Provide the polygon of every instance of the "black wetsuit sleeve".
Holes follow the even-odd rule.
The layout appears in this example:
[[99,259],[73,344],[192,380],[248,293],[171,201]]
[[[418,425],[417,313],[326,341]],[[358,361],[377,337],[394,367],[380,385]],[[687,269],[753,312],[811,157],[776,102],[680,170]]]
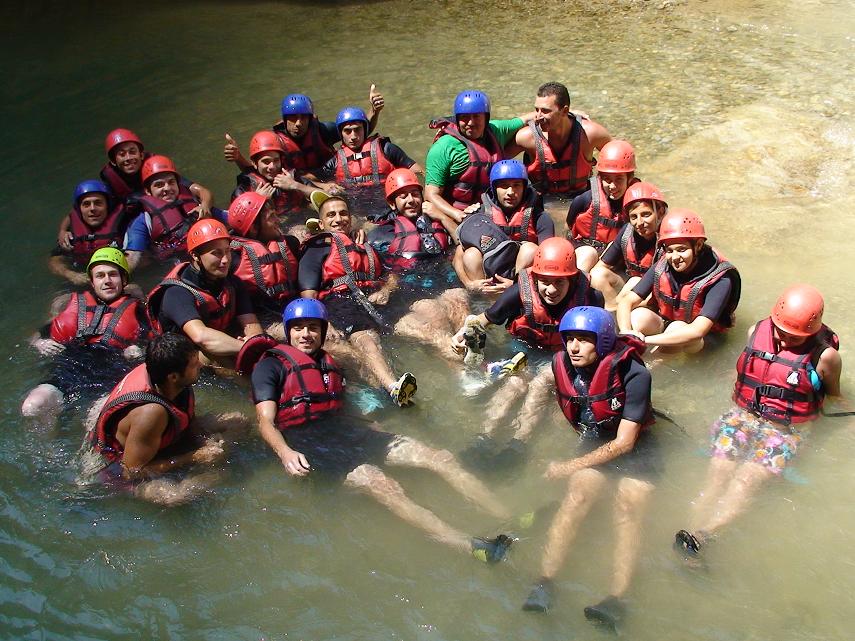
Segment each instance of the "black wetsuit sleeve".
[[590,305],[595,307],[604,308],[605,303],[604,294],[600,291],[593,288],[589,289],[588,297]]
[[183,287],[177,286],[170,286],[164,292],[158,316],[158,320],[164,332],[169,331],[182,331],[183,326],[188,322],[197,319],[201,320],[201,316],[195,305],[195,299],[192,293]]
[[632,292],[636,294],[643,299],[647,297],[652,292],[654,283],[654,270],[652,267],[647,270],[638,283],[632,288]]
[[587,191],[575,197],[571,203],[567,217],[567,227],[571,229],[578,215],[585,211],[591,206],[592,200],[591,191]]
[[294,236],[290,235],[285,235],[283,239],[286,245],[290,250],[295,257],[299,260],[301,253],[301,244],[299,240]]
[[254,314],[255,310],[254,306],[246,288],[242,282],[238,279],[236,277],[230,276],[230,281],[235,289],[235,313],[236,317],[248,314]]
[[622,370],[620,374],[626,394],[622,418],[638,423],[643,423],[649,414],[651,403],[651,392],[652,380],[650,372],[646,368],[644,364],[633,359],[629,359],[622,364]]
[[708,289],[705,295],[702,308],[699,315],[707,318],[713,321],[725,321],[724,315],[732,292],[732,282],[728,274],[721,278]]
[[485,312],[485,316],[490,323],[498,325],[502,325],[523,315],[524,310],[520,296],[519,287],[518,283],[515,283],[502,293],[493,305],[488,308]]
[[320,137],[328,146],[332,147],[337,143],[341,142],[341,139],[339,131],[334,122],[328,121],[318,121],[319,131]]
[[383,153],[395,168],[410,168],[416,162],[411,158],[399,147],[387,139],[386,138],[383,148]]
[[555,229],[553,219],[544,211],[540,211],[536,221],[536,228],[538,240],[538,245],[547,239],[555,236]]
[[279,401],[285,380],[285,372],[283,364],[278,358],[267,357],[261,359],[254,368],[251,375],[251,391],[254,404],[266,401]]
[[331,250],[330,246],[323,246],[319,247],[308,247],[300,260],[298,270],[298,287],[300,291],[312,290],[316,291],[320,290],[322,279],[322,271],[323,265]]
[[[624,264],[624,259],[620,244],[616,238],[614,241],[609,244],[600,257],[603,262],[610,267],[617,269],[623,268]],[[618,238],[620,238],[624,232],[624,227],[618,232]]]

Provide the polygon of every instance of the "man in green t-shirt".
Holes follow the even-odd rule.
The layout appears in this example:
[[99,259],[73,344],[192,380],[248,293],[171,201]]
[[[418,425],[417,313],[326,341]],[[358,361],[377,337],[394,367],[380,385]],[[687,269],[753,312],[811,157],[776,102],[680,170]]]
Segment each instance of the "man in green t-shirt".
[[514,119],[490,121],[490,101],[486,94],[479,91],[464,91],[457,95],[454,105],[454,122],[443,119],[434,120],[430,126],[439,130],[438,136],[427,154],[425,198],[434,205],[435,210],[446,228],[453,229],[460,223],[465,215],[462,210],[472,204],[480,202],[481,195],[489,188],[489,174],[492,164],[503,158],[502,148],[510,141],[526,121],[534,117],[533,112]]

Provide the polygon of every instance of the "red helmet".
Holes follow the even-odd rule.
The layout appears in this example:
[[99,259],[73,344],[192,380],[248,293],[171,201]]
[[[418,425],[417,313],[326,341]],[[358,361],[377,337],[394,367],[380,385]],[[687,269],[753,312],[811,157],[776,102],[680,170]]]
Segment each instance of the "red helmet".
[[209,242],[220,239],[230,239],[231,237],[228,231],[223,223],[215,219],[206,218],[196,222],[189,230],[187,236],[187,248],[188,252],[192,252],[200,246]]
[[408,168],[399,168],[390,172],[385,182],[385,196],[387,201],[391,201],[398,192],[408,187],[417,186],[421,190],[421,185],[415,173]]
[[660,225],[658,237],[658,245],[670,240],[679,239],[707,239],[703,223],[694,211],[687,209],[678,208],[670,211],[663,217]]
[[597,158],[596,164],[596,168],[599,173],[633,173],[636,169],[635,150],[629,142],[622,140],[611,140],[602,147]]
[[254,191],[250,191],[239,195],[231,204],[228,210],[228,223],[239,235],[245,235],[251,227],[267,201],[266,197]]
[[141,171],[141,178],[144,185],[154,176],[160,173],[164,173],[169,172],[174,173],[177,177],[181,177],[171,159],[162,155],[153,155],[144,161]]
[[551,277],[569,277],[578,273],[575,256],[574,246],[567,238],[553,237],[543,241],[538,248],[530,271],[537,275]]
[[278,135],[274,131],[264,130],[256,133],[252,138],[250,142],[249,149],[250,158],[254,159],[256,155],[266,152],[273,151],[282,154],[286,151]]
[[113,149],[118,145],[127,142],[133,142],[138,144],[142,150],[144,146],[140,138],[131,130],[122,128],[118,128],[109,132],[105,139],[105,151],[109,157]]
[[822,327],[822,317],[824,310],[824,301],[820,292],[815,288],[806,284],[799,284],[788,287],[777,300],[771,311],[771,319],[775,326],[786,333],[797,336],[811,336],[817,333]]
[[660,189],[651,183],[642,181],[633,184],[628,187],[623,198],[623,211],[626,212],[630,205],[635,202],[645,200],[660,202],[667,207],[667,203]]

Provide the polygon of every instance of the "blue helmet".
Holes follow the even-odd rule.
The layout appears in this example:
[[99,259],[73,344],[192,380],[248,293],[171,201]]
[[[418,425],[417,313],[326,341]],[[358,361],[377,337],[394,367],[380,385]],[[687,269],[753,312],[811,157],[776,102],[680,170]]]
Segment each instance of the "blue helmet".
[[76,207],[83,196],[92,193],[99,193],[104,194],[109,202],[112,197],[111,189],[103,182],[99,180],[84,180],[75,187],[73,195],[73,206]]
[[489,98],[485,93],[475,90],[467,90],[458,94],[454,102],[454,115],[456,119],[459,114],[469,114],[486,113],[489,120],[490,106],[490,102]]
[[281,105],[281,111],[283,119],[290,115],[314,115],[314,109],[312,101],[308,96],[301,94],[289,94],[283,98]]
[[290,344],[290,339],[288,333],[289,323],[298,319],[317,319],[322,321],[322,342],[325,338],[328,324],[328,315],[325,305],[319,300],[307,298],[299,298],[292,301],[285,307],[282,318],[285,332],[285,342]]
[[490,186],[494,189],[494,182],[501,180],[519,180],[528,181],[528,176],[526,168],[520,161],[513,159],[499,161],[493,165],[489,175]]
[[566,346],[566,332],[585,332],[594,334],[596,338],[596,351],[599,356],[603,357],[614,349],[617,337],[614,321],[611,314],[602,308],[589,306],[578,306],[570,309],[566,312],[560,322],[559,329],[562,339]]
[[361,108],[353,106],[347,106],[338,113],[335,123],[338,130],[340,131],[343,125],[353,122],[362,122],[365,129],[364,133],[367,134],[369,122],[366,114]]

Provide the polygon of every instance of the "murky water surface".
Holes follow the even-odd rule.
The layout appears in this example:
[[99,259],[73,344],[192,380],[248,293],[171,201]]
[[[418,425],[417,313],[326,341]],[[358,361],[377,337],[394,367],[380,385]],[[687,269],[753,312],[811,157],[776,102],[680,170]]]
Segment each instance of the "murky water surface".
[[[650,510],[624,636],[638,640],[849,639],[855,614],[852,489],[853,428],[828,419],[815,429],[792,476],[767,488],[751,510],[710,547],[707,573],[685,573],[669,548],[673,532],[686,524],[689,505],[704,479],[707,425],[728,405],[733,366],[748,325],[765,314],[782,286],[798,280],[819,284],[826,295],[826,321],[840,333],[845,360],[855,339],[853,284],[853,14],[850,2],[716,1],[691,3],[654,2],[323,3],[316,6],[272,3],[156,5],[112,4],[22,6],[1,20],[4,136],[0,176],[0,231],[6,268],[0,285],[3,401],[0,458],[0,637],[10,639],[551,639],[603,637],[583,620],[582,608],[606,595],[612,548],[609,504],[593,509],[558,580],[558,606],[545,617],[519,611],[536,571],[549,518],[539,518],[529,530],[494,522],[429,473],[395,470],[394,475],[412,497],[467,533],[488,534],[510,527],[521,537],[507,563],[491,568],[429,541],[367,499],[319,482],[294,482],[252,435],[235,444],[217,490],[190,506],[168,510],[74,488],[69,464],[81,438],[81,407],[67,414],[58,435],[24,428],[18,413],[20,399],[47,371],[25,344],[61,286],[42,266],[74,184],[101,167],[103,133],[116,126],[133,127],[151,148],[169,153],[187,175],[213,188],[222,207],[233,184],[233,169],[220,159],[222,136],[228,130],[245,144],[253,132],[274,122],[282,95],[296,90],[312,95],[321,118],[331,119],[343,103],[364,103],[370,83],[377,83],[388,100],[379,129],[420,160],[432,139],[426,121],[447,113],[456,91],[473,86],[489,92],[497,118],[528,111],[539,83],[556,78],[570,86],[574,104],[636,145],[641,175],[664,187],[670,203],[699,210],[715,244],[740,268],[745,282],[738,327],[721,347],[698,358],[673,359],[655,370],[655,401],[686,427],[657,426],[667,465]],[[383,426],[458,451],[475,435],[489,395],[463,399],[444,365],[420,348],[395,340],[389,346],[398,370],[412,369],[419,377],[419,405],[413,411],[380,411]],[[540,479],[546,461],[571,454],[573,443],[560,419],[544,419],[525,470],[489,481],[499,495],[519,515],[548,505],[560,496],[560,487]],[[241,387],[208,380],[199,389],[201,407],[252,409]],[[491,338],[497,355],[505,338],[498,330]],[[851,363],[843,387],[852,391]]]

